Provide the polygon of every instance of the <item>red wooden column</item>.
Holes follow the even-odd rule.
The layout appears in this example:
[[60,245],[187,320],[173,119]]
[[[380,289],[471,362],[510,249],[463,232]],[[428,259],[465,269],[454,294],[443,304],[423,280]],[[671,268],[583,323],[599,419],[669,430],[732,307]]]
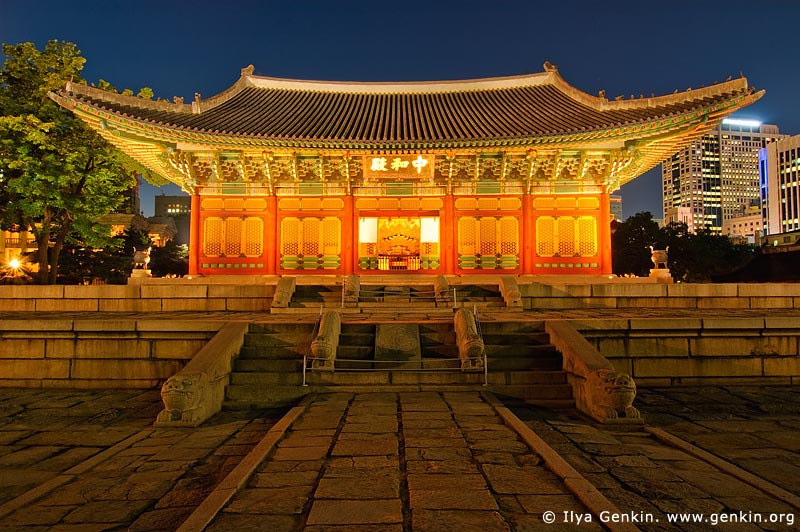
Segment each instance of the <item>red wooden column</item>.
[[600,194],[600,212],[598,218],[599,228],[598,232],[599,241],[598,243],[600,251],[600,268],[602,274],[612,274],[611,228],[610,224],[611,220],[610,213],[610,200],[609,193],[605,191]]
[[522,198],[522,247],[521,245],[523,273],[528,274],[534,273],[535,250],[535,238],[534,215],[532,205],[532,196],[526,194]]
[[341,267],[344,274],[353,274],[354,256],[358,248],[354,241],[356,237],[355,232],[354,211],[354,198],[351,194],[344,196],[344,207],[342,215],[342,231],[341,254],[342,260]]
[[188,275],[197,275],[199,267],[200,245],[200,217],[201,203],[199,194],[196,192],[191,196],[190,217],[189,257],[189,262]]
[[271,195],[266,197],[267,203],[265,222],[265,245],[264,254],[267,274],[275,274],[277,270],[277,264],[279,260],[277,249],[278,234],[279,230],[277,223],[277,208],[278,202],[276,196]]
[[451,195],[446,195],[442,198],[443,206],[441,216],[441,246],[440,250],[441,256],[441,266],[445,274],[454,274],[457,262],[455,207],[455,198]]

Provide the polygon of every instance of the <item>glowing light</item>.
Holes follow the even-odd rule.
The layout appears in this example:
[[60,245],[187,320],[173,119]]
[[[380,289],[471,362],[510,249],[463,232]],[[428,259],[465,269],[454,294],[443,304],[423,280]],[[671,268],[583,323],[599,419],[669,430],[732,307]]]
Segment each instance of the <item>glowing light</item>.
[[378,218],[359,218],[359,243],[377,243],[378,239]]
[[11,259],[8,264],[10,268],[15,269],[15,270],[20,268],[21,264],[19,260],[15,258],[16,259]]
[[759,127],[761,124],[761,122],[756,120],[740,119],[724,119],[722,122],[723,124],[730,125],[748,127]]
[[430,243],[439,243],[439,217],[421,217],[421,234],[420,241]]

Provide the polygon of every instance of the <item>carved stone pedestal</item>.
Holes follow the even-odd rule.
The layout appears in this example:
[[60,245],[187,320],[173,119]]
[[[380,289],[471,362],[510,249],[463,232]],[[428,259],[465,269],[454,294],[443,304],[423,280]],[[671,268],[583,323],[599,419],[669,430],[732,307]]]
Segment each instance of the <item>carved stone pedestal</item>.
[[672,277],[668,268],[656,268],[650,270],[650,274],[649,277],[656,279],[658,283],[663,283],[670,284],[674,282]]
[[150,278],[152,277],[151,270],[147,269],[133,269],[131,274],[131,278]]

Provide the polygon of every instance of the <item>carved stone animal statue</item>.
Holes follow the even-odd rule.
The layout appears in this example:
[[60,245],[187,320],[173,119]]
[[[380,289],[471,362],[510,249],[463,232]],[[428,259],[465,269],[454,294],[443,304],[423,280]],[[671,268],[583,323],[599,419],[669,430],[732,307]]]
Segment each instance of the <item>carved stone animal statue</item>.
[[654,265],[654,269],[668,269],[667,261],[668,263],[668,251],[669,247],[663,250],[657,250],[650,246],[651,252],[651,259]]
[[473,314],[464,308],[460,308],[455,314],[454,319],[454,326],[459,356],[461,360],[461,369],[465,371],[477,371],[483,369],[484,365],[484,360],[485,344],[478,332],[476,323]]
[[177,421],[191,423],[200,419],[204,406],[204,398],[209,386],[208,377],[205,373],[198,372],[182,373],[177,374],[169,378],[162,386],[161,397],[165,407],[157,416],[157,422]]
[[138,250],[134,249],[134,254],[133,259],[134,265],[134,269],[147,269],[150,261],[150,252],[151,248],[149,247],[142,250]]
[[341,327],[341,317],[339,313],[334,311],[327,311],[322,316],[320,322],[319,333],[312,342],[310,346],[311,353],[314,358],[312,361],[312,369],[319,369],[333,370],[338,346]]
[[600,420],[609,419],[626,418],[637,419],[642,418],[639,410],[632,406],[636,393],[636,386],[634,380],[627,374],[619,373],[609,369],[600,369],[592,372],[589,376],[586,387],[589,408],[593,417]]

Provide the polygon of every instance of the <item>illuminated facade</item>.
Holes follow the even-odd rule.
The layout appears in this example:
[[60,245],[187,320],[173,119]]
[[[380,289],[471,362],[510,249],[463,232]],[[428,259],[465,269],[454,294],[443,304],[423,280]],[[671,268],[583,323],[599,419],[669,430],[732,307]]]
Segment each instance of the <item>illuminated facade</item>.
[[761,201],[763,217],[765,222],[765,234],[770,235],[786,233],[800,230],[800,135],[783,139],[768,145],[760,152],[761,189]]
[[692,232],[701,229],[707,229],[720,234],[725,221],[738,216],[755,200],[760,197],[758,154],[761,148],[786,135],[780,135],[777,126],[764,124],[751,120],[725,119],[710,132],[690,143],[662,164],[663,202],[665,217],[668,221],[679,221],[666,214],[679,212],[678,207],[691,212],[687,225]]
[[744,78],[668,96],[623,100],[589,95],[569,85],[548,62],[543,73],[505,78],[415,83],[364,83],[288,80],[255,76],[249,66],[233,86],[207,101],[197,96],[191,104],[147,101],[72,83],[52,98],[75,113],[117,147],[192,194],[190,274],[378,273],[385,271],[458,274],[483,272],[610,274],[610,194],[713,127],[722,117],[762,97]]

